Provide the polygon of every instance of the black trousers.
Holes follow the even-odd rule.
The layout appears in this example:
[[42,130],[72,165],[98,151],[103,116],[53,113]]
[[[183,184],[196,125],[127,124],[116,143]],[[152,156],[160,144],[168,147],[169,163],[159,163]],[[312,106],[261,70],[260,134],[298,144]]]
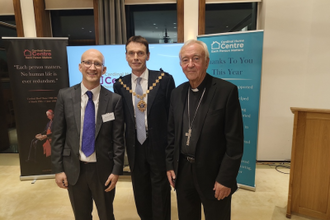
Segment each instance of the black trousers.
[[196,164],[188,162],[184,156],[180,156],[179,169],[176,184],[176,188],[179,220],[201,220],[201,205],[203,204],[205,216],[205,220],[230,220],[231,210],[231,195],[222,200],[212,199],[205,198],[200,189],[197,179],[195,165]]
[[70,199],[74,214],[76,220],[92,220],[93,200],[94,200],[96,205],[99,217],[100,220],[114,220],[113,207],[113,202],[115,195],[115,189],[109,192],[104,191],[106,188],[104,184],[100,182],[97,174],[96,163],[86,163],[80,162],[80,175],[77,183],[73,186],[69,184],[68,191]]
[[133,187],[134,195],[137,211],[141,219],[142,220],[169,220],[171,215],[170,202],[170,187],[169,183],[167,179],[166,170],[160,170],[157,165],[151,148],[149,144],[148,137],[145,142],[141,145],[136,139],[135,160],[134,169],[131,174]]

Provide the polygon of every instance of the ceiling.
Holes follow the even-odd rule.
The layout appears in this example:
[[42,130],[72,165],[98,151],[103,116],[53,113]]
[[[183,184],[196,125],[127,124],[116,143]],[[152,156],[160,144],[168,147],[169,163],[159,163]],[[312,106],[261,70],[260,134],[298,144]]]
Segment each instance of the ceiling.
[[[253,5],[244,3],[245,4],[234,4],[236,5],[230,4],[206,5],[211,9],[206,10],[205,19],[205,33],[208,34],[221,33],[228,32],[239,31],[248,26],[254,26],[255,30],[255,16],[253,16]],[[133,17],[135,32],[134,34],[143,36],[151,43],[158,43],[165,35],[165,27],[167,30],[167,34],[175,43],[177,40],[177,30],[176,25],[177,19],[176,10],[170,10],[164,11],[138,11],[133,13]]]
[[[151,43],[159,43],[165,36],[173,42],[177,42],[177,14],[176,10],[168,9],[166,8],[154,10],[150,8],[141,7],[136,9],[138,10],[131,10],[127,19],[128,27],[133,25],[133,33],[128,32],[128,35],[140,35],[146,38]],[[245,27],[254,24],[255,29],[255,17],[253,14],[254,9],[253,3],[245,3],[239,4],[218,4],[206,5],[206,11],[205,20],[206,24],[205,29],[205,34],[221,33],[241,30]],[[73,39],[95,39],[94,20],[92,10],[67,10],[65,11],[52,11],[52,15],[53,36],[69,37]],[[2,27],[1,35],[6,36],[6,31],[12,31],[11,28],[6,28]],[[53,14],[57,14],[57,18]],[[6,22],[13,23],[7,20]]]

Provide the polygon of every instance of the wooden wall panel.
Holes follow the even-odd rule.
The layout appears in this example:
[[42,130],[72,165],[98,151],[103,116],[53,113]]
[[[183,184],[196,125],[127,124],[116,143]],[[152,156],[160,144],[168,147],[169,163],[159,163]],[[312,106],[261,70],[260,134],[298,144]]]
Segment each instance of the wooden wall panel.
[[184,41],[184,0],[177,0],[177,42],[179,43],[183,43]]
[[36,27],[37,37],[51,37],[52,35],[50,19],[50,12],[45,10],[45,4],[44,0],[33,0],[35,17]]
[[198,35],[204,35],[205,33],[205,0],[199,0],[199,6],[198,23]]
[[21,8],[20,4],[20,0],[13,0],[14,11],[15,15],[16,29],[17,33],[17,37],[24,37],[24,32],[22,18]]

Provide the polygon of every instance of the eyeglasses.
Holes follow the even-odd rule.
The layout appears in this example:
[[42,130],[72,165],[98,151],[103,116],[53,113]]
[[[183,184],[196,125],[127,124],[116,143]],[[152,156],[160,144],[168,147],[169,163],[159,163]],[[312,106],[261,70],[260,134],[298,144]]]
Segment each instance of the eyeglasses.
[[103,65],[103,63],[98,62],[86,61],[82,61],[82,63],[83,63],[85,67],[89,68],[93,65],[91,64],[94,64],[94,67],[97,68],[101,68]]

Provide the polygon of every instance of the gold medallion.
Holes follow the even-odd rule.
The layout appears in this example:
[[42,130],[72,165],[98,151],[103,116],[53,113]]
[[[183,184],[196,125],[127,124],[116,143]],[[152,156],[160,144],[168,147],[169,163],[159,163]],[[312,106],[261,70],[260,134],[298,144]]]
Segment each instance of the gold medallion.
[[137,103],[137,105],[138,109],[142,112],[144,112],[146,110],[147,106],[146,102],[144,101],[143,100],[150,91],[158,84],[165,74],[163,73],[160,74],[162,75],[157,78],[159,79],[156,79],[155,83],[153,83],[145,93],[141,95],[139,95],[134,92],[125,84],[123,82],[121,78],[119,78],[119,81],[124,88],[130,93],[134,96],[141,100]]
[[137,105],[138,109],[142,112],[144,112],[146,110],[147,104],[144,102],[146,101],[140,100]]

